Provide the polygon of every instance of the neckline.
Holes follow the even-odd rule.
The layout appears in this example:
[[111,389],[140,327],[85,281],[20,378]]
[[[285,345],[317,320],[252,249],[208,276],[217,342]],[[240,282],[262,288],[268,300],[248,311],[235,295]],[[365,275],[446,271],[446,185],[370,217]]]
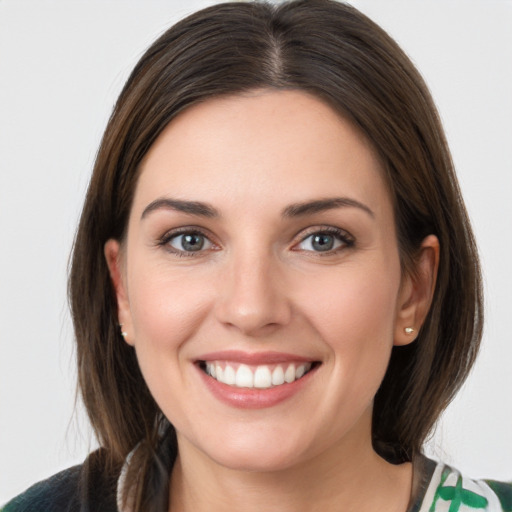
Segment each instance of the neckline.
[[411,496],[407,511],[408,512],[420,512],[422,506],[434,472],[437,466],[436,462],[428,458],[424,454],[420,454],[413,459],[413,478]]
[[[436,462],[428,458],[424,454],[420,454],[413,459],[413,474],[411,496],[406,512],[420,512],[428,489],[432,479],[435,470],[438,465]],[[135,452],[139,446],[139,443],[127,456],[123,465],[117,482],[116,495],[116,499],[118,512],[132,512],[129,498],[126,506],[122,508],[122,496],[129,464]],[[174,463],[174,458],[169,471],[169,475]]]

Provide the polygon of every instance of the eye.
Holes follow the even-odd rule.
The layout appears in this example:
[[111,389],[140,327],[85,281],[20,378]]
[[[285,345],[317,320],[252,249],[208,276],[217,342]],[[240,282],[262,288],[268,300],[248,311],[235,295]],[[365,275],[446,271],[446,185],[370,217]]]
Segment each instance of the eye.
[[330,252],[334,252],[339,248],[352,246],[355,242],[344,231],[333,228],[328,230],[320,230],[310,234],[307,236],[296,246],[298,250],[323,253]]
[[164,244],[172,248],[173,252],[182,253],[193,253],[211,249],[213,246],[212,242],[203,234],[199,232],[184,232],[168,236],[164,241],[163,239]]

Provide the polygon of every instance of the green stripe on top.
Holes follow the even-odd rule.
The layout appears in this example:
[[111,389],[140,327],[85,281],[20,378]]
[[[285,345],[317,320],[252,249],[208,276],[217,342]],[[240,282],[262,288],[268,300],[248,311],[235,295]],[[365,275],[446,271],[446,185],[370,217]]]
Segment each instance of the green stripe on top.
[[430,508],[430,512],[435,512],[437,500],[441,499],[450,503],[449,512],[458,512],[463,505],[476,510],[485,510],[488,506],[489,503],[486,497],[472,491],[463,488],[462,484],[463,480],[461,475],[459,475],[455,486],[445,486],[443,485],[451,472],[449,468],[445,468],[442,475],[439,486],[437,487],[434,499],[431,507]]
[[494,492],[497,496],[500,502],[504,512],[512,512],[512,483],[499,482],[492,480],[484,480]]

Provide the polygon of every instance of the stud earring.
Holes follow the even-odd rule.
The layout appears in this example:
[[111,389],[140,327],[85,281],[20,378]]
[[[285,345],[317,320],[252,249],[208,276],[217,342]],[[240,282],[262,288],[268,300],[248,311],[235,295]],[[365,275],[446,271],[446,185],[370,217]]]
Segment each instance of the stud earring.
[[126,338],[127,334],[127,332],[125,332],[122,330],[123,324],[121,323],[120,322],[119,327],[121,330],[121,334],[123,338]]
[[415,332],[415,329],[411,327],[405,327],[404,330],[406,334],[411,334]]

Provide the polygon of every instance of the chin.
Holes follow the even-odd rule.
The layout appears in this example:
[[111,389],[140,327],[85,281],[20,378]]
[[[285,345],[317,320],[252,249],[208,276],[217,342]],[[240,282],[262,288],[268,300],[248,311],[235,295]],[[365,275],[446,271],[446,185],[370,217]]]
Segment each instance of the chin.
[[300,460],[298,453],[285,453],[275,450],[256,450],[249,447],[245,449],[227,450],[223,453],[216,453],[209,455],[216,463],[226,468],[237,471],[256,472],[274,472],[286,470],[298,464]]
[[304,447],[306,443],[300,443],[297,435],[294,439],[289,432],[276,432],[276,429],[271,429],[265,433],[265,428],[259,428],[256,436],[254,430],[250,433],[241,429],[232,430],[224,436],[213,436],[206,438],[202,436],[193,443],[200,457],[204,455],[216,464],[225,468],[238,471],[255,472],[271,472],[289,469],[299,463],[307,457]]

